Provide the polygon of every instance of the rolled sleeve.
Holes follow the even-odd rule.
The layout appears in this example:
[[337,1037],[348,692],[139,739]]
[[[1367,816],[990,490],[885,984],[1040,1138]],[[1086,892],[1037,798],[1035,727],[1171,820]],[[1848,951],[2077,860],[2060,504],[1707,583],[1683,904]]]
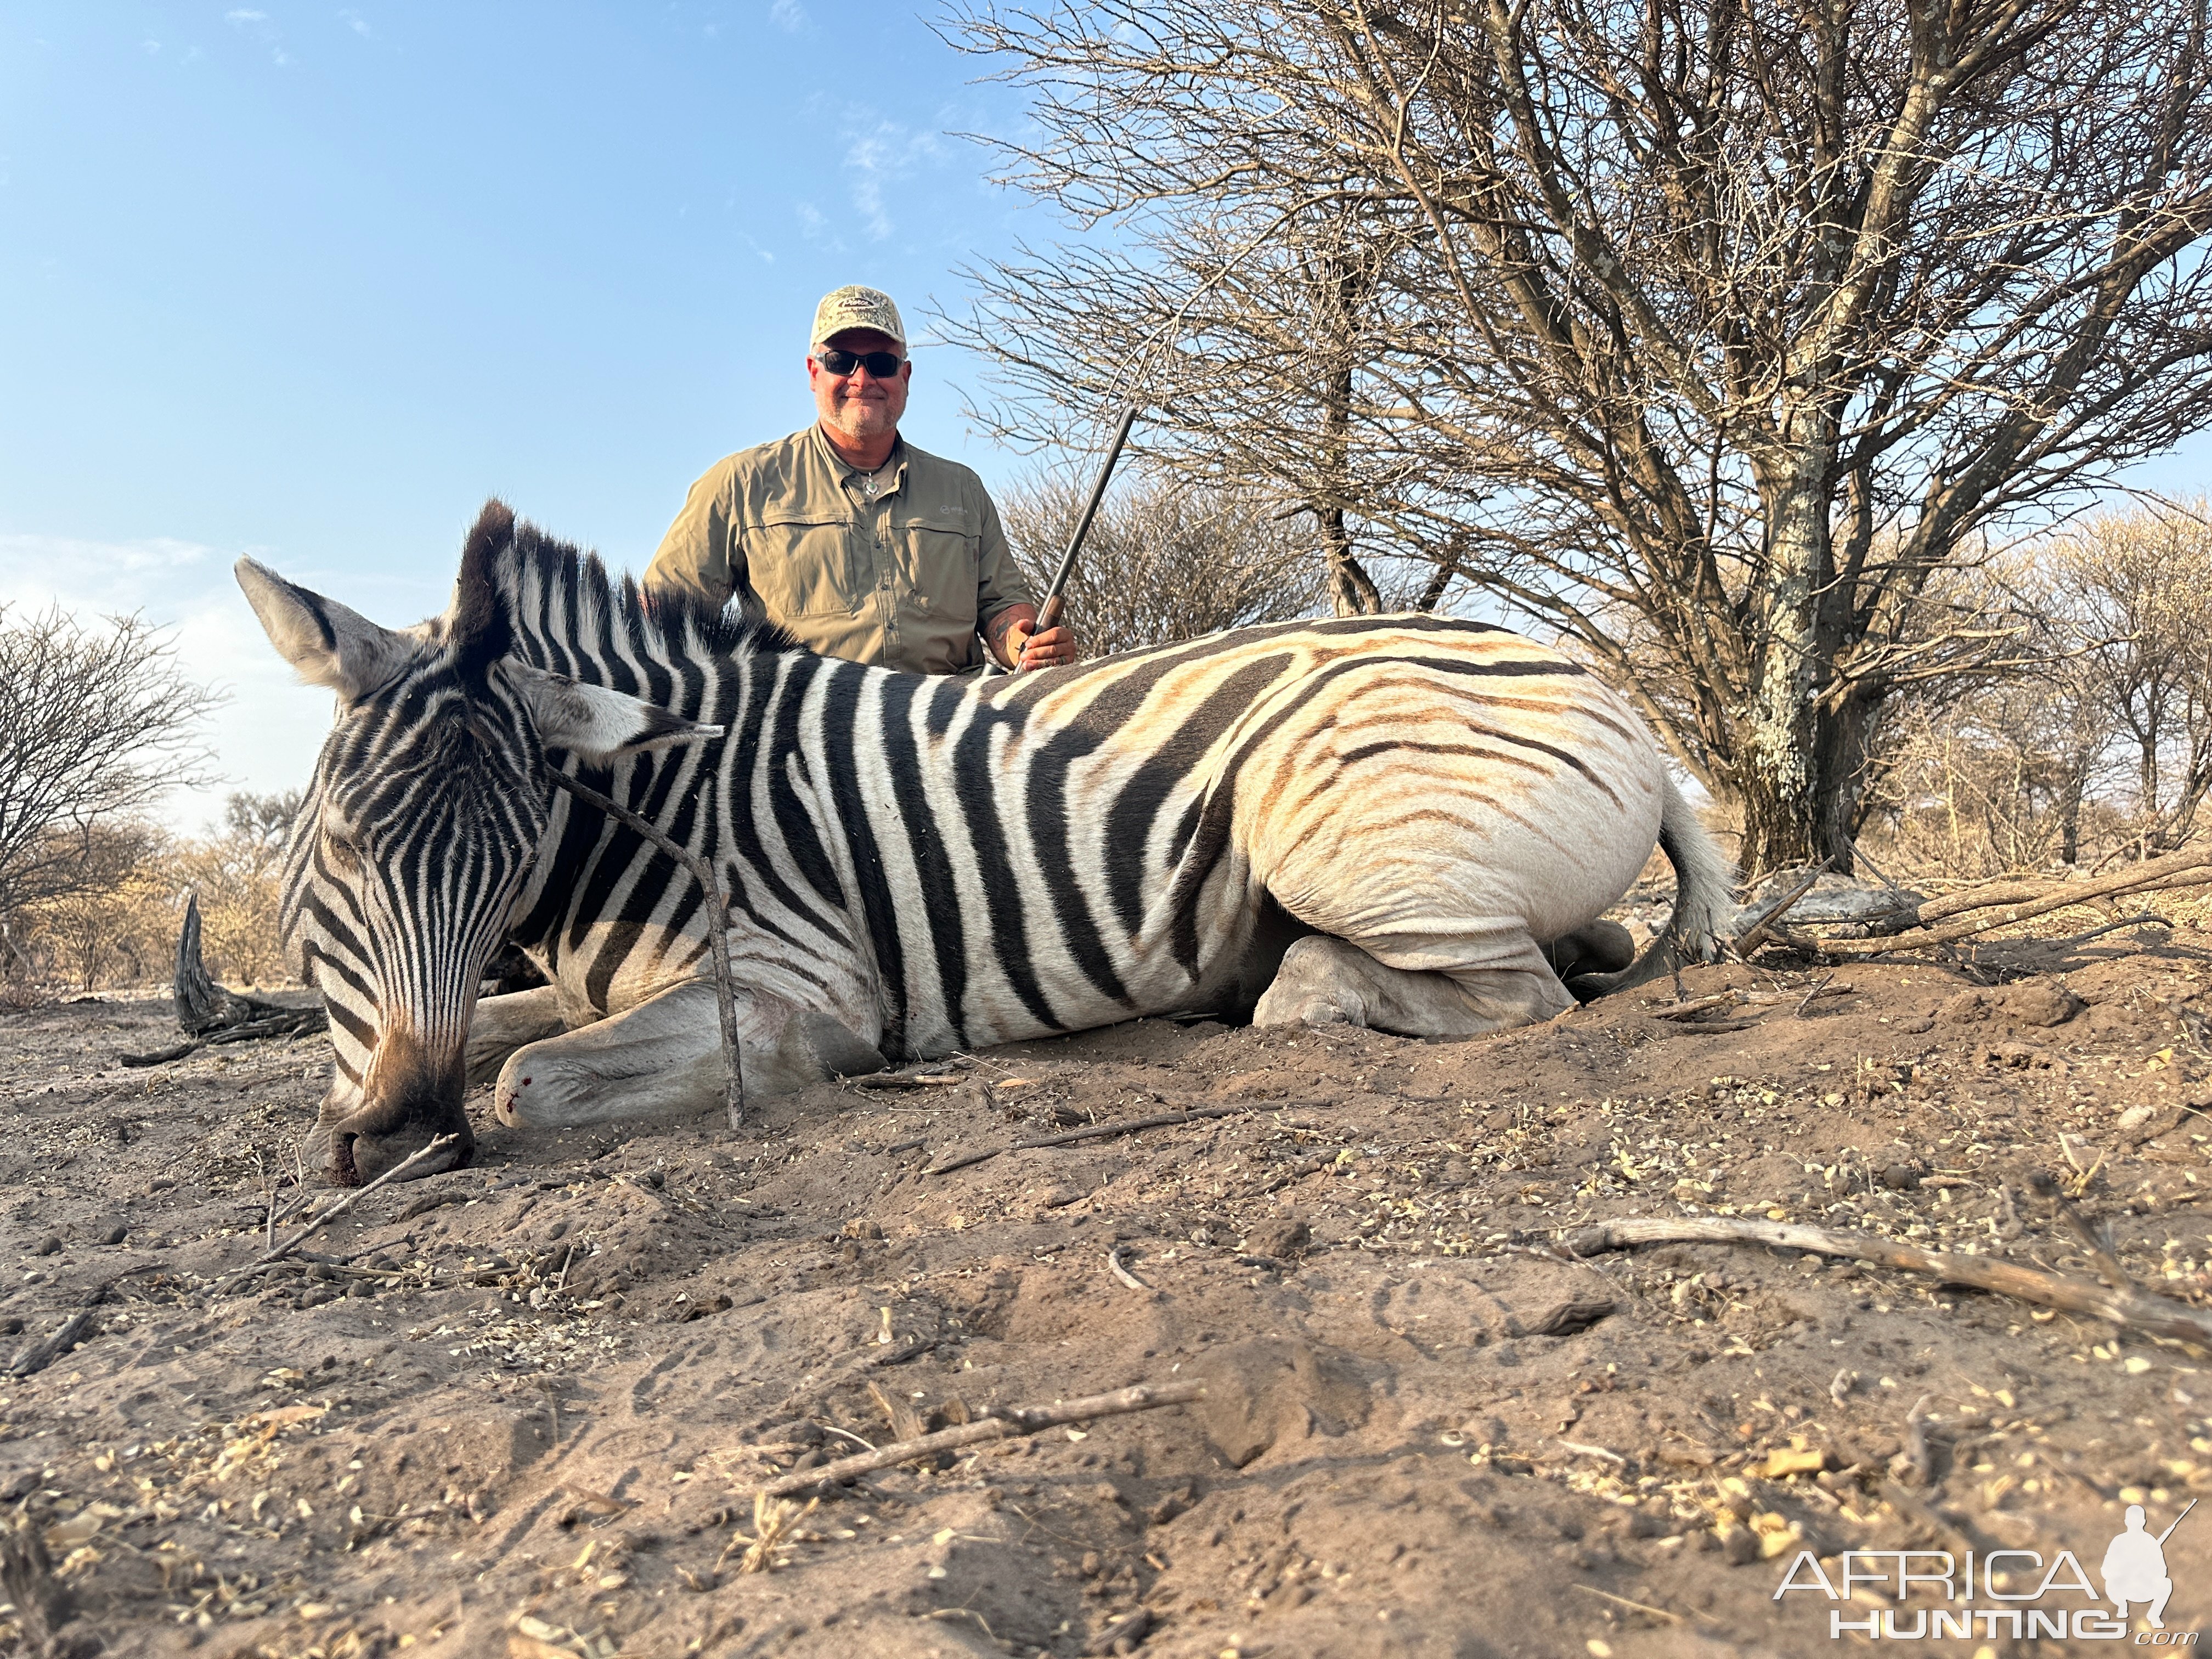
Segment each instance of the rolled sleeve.
[[1034,603],[1028,578],[1012,554],[995,507],[987,492],[978,490],[981,497],[977,613],[980,626],[985,632],[994,619],[1013,605]]
[[643,585],[648,591],[689,595],[718,609],[726,605],[744,576],[744,554],[735,531],[732,496],[732,469],[726,461],[696,480],[682,507],[644,573]]

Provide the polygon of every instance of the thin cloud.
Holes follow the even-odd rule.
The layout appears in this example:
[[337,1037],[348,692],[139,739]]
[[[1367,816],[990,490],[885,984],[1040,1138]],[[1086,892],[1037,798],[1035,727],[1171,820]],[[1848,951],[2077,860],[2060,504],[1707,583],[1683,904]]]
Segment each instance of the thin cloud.
[[341,9],[337,15],[341,21],[344,21],[352,31],[362,38],[369,38],[373,33],[371,27],[358,12],[349,9]]
[[769,12],[769,21],[787,33],[796,33],[806,28],[811,23],[811,18],[801,0],[774,0]]
[[935,131],[914,129],[862,108],[849,112],[845,125],[843,167],[853,180],[853,201],[872,240],[886,240],[896,229],[887,203],[887,192],[925,166],[939,164],[946,156],[944,143]]
[[226,11],[224,19],[234,27],[251,33],[269,48],[272,63],[280,67],[288,65],[292,59],[270,21],[269,14],[258,9],[240,8]]

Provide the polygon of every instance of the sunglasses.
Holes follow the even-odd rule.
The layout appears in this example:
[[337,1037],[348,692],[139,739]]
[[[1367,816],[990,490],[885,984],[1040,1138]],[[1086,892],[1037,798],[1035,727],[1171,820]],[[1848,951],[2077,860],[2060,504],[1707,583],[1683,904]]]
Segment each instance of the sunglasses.
[[817,353],[815,360],[826,373],[837,377],[849,376],[859,368],[865,367],[871,376],[878,380],[888,380],[896,374],[903,361],[898,354],[890,351],[877,351],[858,354],[834,348],[826,348]]

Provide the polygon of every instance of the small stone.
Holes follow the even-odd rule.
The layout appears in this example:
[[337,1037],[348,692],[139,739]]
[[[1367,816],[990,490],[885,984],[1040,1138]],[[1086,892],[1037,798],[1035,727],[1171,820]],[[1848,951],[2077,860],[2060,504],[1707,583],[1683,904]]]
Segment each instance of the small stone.
[[128,1228],[125,1224],[116,1223],[106,1229],[96,1241],[100,1243],[107,1246],[119,1245],[125,1242],[128,1235]]
[[33,1255],[40,1256],[49,1256],[60,1254],[64,1247],[61,1239],[57,1236],[49,1235],[34,1247]]
[[878,1222],[863,1218],[849,1218],[843,1225],[842,1233],[847,1239],[880,1240],[884,1236],[883,1229]]
[[1760,1546],[1759,1539],[1747,1527],[1737,1527],[1729,1530],[1722,1541],[1723,1557],[1729,1565],[1735,1566],[1748,1565],[1755,1562],[1760,1558]]
[[1916,1190],[1921,1183],[1921,1175],[1911,1164],[1900,1163],[1889,1165],[1883,1172],[1881,1177],[1883,1186],[1893,1191],[1902,1192]]

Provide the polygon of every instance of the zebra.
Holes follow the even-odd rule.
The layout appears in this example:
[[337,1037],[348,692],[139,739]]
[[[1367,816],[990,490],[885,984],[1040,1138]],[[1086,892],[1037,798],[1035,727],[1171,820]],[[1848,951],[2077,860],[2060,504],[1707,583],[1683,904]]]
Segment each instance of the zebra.
[[[748,1088],[777,1092],[908,1060],[1175,1012],[1464,1038],[1536,1020],[1714,952],[1733,878],[1630,705],[1580,664],[1504,628],[1420,614],[1275,623],[991,681],[914,676],[811,654],[771,626],[652,595],[490,501],[468,535],[447,611],[412,628],[390,630],[245,558],[235,574],[274,648],[337,705],[284,854],[281,921],[289,962],[327,1004],[335,1060],[315,1133],[335,1180],[368,1181],[449,1133],[448,1168],[472,1153],[465,1091],[488,1081],[502,1124],[553,1127],[702,1111],[720,1100],[721,1059],[707,929],[723,925],[738,981],[740,1049]],[[1595,920],[1635,879],[1656,841],[1679,875],[1671,923],[1632,963],[1626,930]],[[728,908],[713,917],[700,882],[634,831],[550,783],[554,767],[631,808],[720,873]],[[479,1000],[478,974],[509,937],[540,966],[545,986]]]

